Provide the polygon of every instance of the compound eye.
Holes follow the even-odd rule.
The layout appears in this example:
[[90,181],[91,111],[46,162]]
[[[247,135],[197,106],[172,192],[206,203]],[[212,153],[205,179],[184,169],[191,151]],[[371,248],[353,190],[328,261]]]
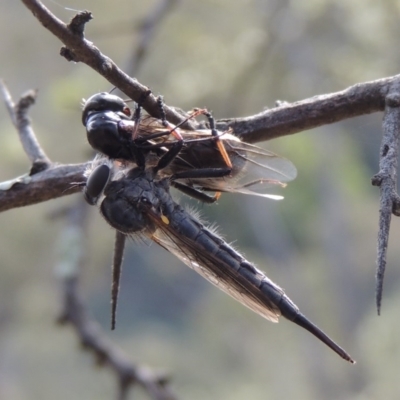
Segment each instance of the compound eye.
[[129,117],[133,116],[132,115],[132,112],[130,108],[128,107],[124,107],[122,111],[123,113]]
[[88,178],[84,190],[84,196],[86,201],[91,205],[95,205],[102,194],[109,180],[111,175],[111,171],[108,166],[104,164],[97,167],[94,170]]

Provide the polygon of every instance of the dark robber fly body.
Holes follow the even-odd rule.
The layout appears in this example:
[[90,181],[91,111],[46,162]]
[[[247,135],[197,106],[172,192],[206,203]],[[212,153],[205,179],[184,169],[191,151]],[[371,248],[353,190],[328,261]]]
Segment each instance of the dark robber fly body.
[[[172,177],[165,177],[162,170],[169,167],[179,153],[179,149],[174,148],[167,152],[154,167],[117,168],[110,160],[100,158],[94,162],[88,178],[85,190],[85,196],[92,205],[100,201],[100,211],[108,223],[116,230],[121,238],[138,235],[150,239],[176,256],[187,265],[213,284],[258,314],[273,322],[277,322],[280,315],[309,331],[347,361],[354,363],[351,357],[299,311],[298,307],[287,297],[283,290],[210,229],[205,226],[194,216],[183,208],[172,199],[169,191],[170,183],[181,178],[178,172]],[[113,326],[115,322],[115,312],[120,266],[122,259],[122,253],[114,257],[114,277],[112,293],[113,315]],[[195,172],[204,178],[209,171],[205,169]],[[188,175],[183,175],[185,180]]]
[[[285,186],[285,183],[295,178],[297,170],[291,162],[273,153],[256,146],[245,143],[232,134],[218,132],[214,126],[214,120],[206,110],[193,111],[190,118],[203,113],[209,118],[210,129],[190,131],[169,124],[165,119],[161,101],[160,106],[161,120],[148,116],[141,118],[139,105],[134,113],[120,97],[107,93],[98,93],[84,102],[82,121],[86,128],[88,141],[93,148],[111,159],[143,165],[154,166],[163,155],[173,146],[180,148],[178,156],[160,172],[166,177],[179,173],[181,177],[180,182],[172,181],[172,185],[187,194],[205,202],[213,202],[217,197],[208,195],[203,191],[222,192],[236,192],[278,199],[282,197],[266,194],[264,190],[276,186]],[[208,169],[209,173],[206,177],[198,177],[192,171]],[[184,177],[184,172],[188,172],[188,177]]]

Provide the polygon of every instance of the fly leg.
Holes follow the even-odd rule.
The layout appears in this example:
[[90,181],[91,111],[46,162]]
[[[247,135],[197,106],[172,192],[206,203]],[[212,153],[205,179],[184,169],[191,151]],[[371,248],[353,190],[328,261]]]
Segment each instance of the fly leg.
[[228,168],[232,169],[232,163],[229,156],[223,143],[219,137],[219,134],[215,126],[215,120],[211,113],[207,110],[203,109],[205,110],[195,110],[196,114],[197,115],[202,114],[206,116],[208,120],[209,123],[212,136],[215,138],[217,147],[220,152],[222,157]]
[[151,94],[151,90],[149,89],[144,93],[142,95],[136,105],[136,107],[134,112],[132,116],[132,119],[135,123],[135,127],[132,133],[132,139],[135,141],[137,138],[141,117],[142,105],[150,94]]
[[[228,176],[232,171],[232,163],[225,147],[222,140],[219,138],[219,134],[215,126],[215,119],[209,111],[205,109],[194,110],[194,116],[202,114],[206,116],[208,120],[210,127],[211,133],[213,138],[215,138],[217,147],[226,165],[229,172],[221,176]],[[212,197],[214,202],[218,200],[222,192],[216,192],[216,194]]]
[[[208,110],[204,109],[194,109],[192,113],[184,121],[172,128],[171,133],[175,136],[177,134],[182,138],[177,129],[184,123],[190,119],[198,116],[199,115],[205,115],[208,120],[213,138],[215,138],[218,149],[225,163],[228,168],[232,169],[232,163],[229,156],[223,143],[219,138],[219,134],[215,126],[215,120],[212,115]],[[167,121],[164,108],[162,96],[159,96],[157,100],[159,106],[162,124],[166,127],[170,126]]]
[[171,181],[170,183],[172,187],[173,187],[185,194],[203,203],[210,204],[214,203],[218,200],[219,196],[211,196],[207,194],[202,191],[186,185],[175,181]]
[[179,141],[176,141],[170,148],[159,160],[157,164],[153,169],[155,173],[165,168],[177,157],[181,150],[183,146],[183,140]]
[[211,204],[217,201],[220,196],[220,192],[218,192],[213,196],[208,195],[201,190],[195,188],[191,186],[176,182],[176,180],[183,179],[195,179],[220,178],[229,175],[231,171],[229,168],[206,168],[204,169],[190,170],[182,172],[175,174],[170,177],[170,184],[174,187],[187,195],[196,199],[204,203]]
[[164,108],[163,100],[162,96],[158,96],[157,101],[160,112],[162,125],[170,129],[170,133],[178,140],[183,140],[182,136],[179,131],[179,127],[190,119],[197,117],[199,115],[205,115],[209,123],[212,136],[216,141],[216,144],[221,155],[225,163],[228,168],[232,169],[232,163],[225,147],[223,143],[219,137],[219,134],[215,126],[215,120],[212,115],[208,110],[204,109],[194,109],[186,119],[177,125],[171,126],[166,119],[166,116]]
[[[216,178],[220,178],[229,175],[231,172],[231,167],[225,168],[205,168],[189,170],[177,173],[171,176],[170,179],[172,181],[182,179],[199,179]],[[155,174],[159,171],[165,168],[174,161],[180,152],[184,144],[183,140],[181,141],[176,141],[164,155],[160,159],[157,164],[153,169]]]
[[[172,185],[173,186],[184,193],[201,201],[207,203],[212,203],[218,200],[220,193],[218,193],[214,196],[210,196],[197,189],[187,185],[185,185],[174,181],[181,179],[195,179],[220,178],[229,175],[231,172],[231,168],[205,168],[201,169],[197,169],[180,172],[173,175],[169,178]],[[179,140],[174,143],[167,152],[162,156],[153,170],[155,174],[159,171],[167,167],[179,154],[183,146],[184,142]]]
[[[178,141],[182,141],[183,143],[183,138],[179,130],[179,125],[182,125],[181,124],[174,126],[169,123],[166,118],[166,113],[164,107],[163,98],[160,94],[157,99],[157,103],[159,108],[161,122],[164,127],[170,130],[166,132],[167,135],[172,134],[175,138]],[[192,117],[190,117],[183,122],[185,122]]]
[[[191,186],[174,181],[181,179],[211,179],[224,177],[230,175],[232,168],[232,163],[223,143],[219,138],[219,134],[215,127],[215,121],[210,112],[203,109],[195,109],[188,118],[178,125],[173,126],[167,122],[162,95],[157,98],[160,114],[160,119],[163,126],[169,130],[165,134],[172,134],[177,140],[168,146],[169,150],[161,157],[157,165],[154,169],[156,173],[170,164],[178,155],[182,149],[184,144],[184,140],[180,132],[179,127],[186,121],[199,115],[205,115],[208,119],[213,139],[215,138],[217,146],[226,164],[226,168],[209,168],[185,171],[174,175],[170,178],[171,184],[176,188],[184,193],[201,201],[207,203],[212,203],[218,200],[221,192],[217,192],[214,196],[210,196],[199,190]],[[159,136],[164,135],[164,132],[157,134]],[[164,142],[162,146],[167,145]]]
[[131,150],[135,160],[138,166],[143,169],[145,168],[145,155],[143,150],[137,144],[137,139],[141,118],[142,104],[151,93],[151,90],[147,90],[141,97],[138,101],[132,118],[134,122],[134,128],[132,134],[132,141]]

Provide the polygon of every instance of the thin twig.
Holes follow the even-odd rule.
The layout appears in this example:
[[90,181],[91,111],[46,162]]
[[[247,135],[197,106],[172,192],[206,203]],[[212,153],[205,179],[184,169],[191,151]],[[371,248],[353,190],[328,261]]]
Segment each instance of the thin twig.
[[[84,11],[77,14],[68,25],[63,22],[54,15],[38,0],[22,0],[26,7],[30,9],[35,17],[39,20],[44,27],[50,31],[63,42],[65,46],[61,50],[61,55],[65,57],[68,61],[83,62],[92,68],[133,100],[138,101],[143,97],[148,90],[148,88],[140,83],[135,79],[130,77],[117,66],[110,58],[106,56],[91,42],[85,39],[83,33],[84,26],[92,17],[90,12]],[[145,110],[151,115],[158,116],[158,109],[156,97],[151,95],[146,98],[142,105]],[[168,120],[174,123],[180,123],[185,118],[172,108],[166,106],[165,109]],[[195,127],[192,121],[189,121],[185,124],[188,129]]]
[[[255,143],[291,134],[349,118],[384,110],[385,98],[391,84],[400,78],[399,75],[370,82],[357,84],[340,92],[315,97],[265,111],[251,117],[222,119],[217,121],[217,128],[222,131],[226,131],[231,128],[237,136],[250,143]],[[109,58],[105,56],[91,43],[79,35],[75,35],[63,22],[58,19],[37,0],[22,0],[40,22],[63,42],[67,46],[74,61],[81,61],[92,67],[110,82],[131,98],[137,101],[143,96],[147,88],[121,71]],[[143,105],[150,115],[159,116],[155,97],[151,95],[146,100]],[[167,119],[174,123],[182,120],[182,116],[171,107],[166,107]]]
[[29,91],[15,104],[9,91],[4,82],[0,81],[0,88],[8,111],[11,119],[17,130],[22,144],[25,151],[32,163],[30,173],[7,181],[0,182],[0,212],[15,208],[38,203],[80,191],[82,185],[87,179],[82,175],[87,166],[86,164],[70,165],[58,165],[51,162],[42,149],[38,141],[30,124],[28,113],[29,108],[34,102],[36,93],[33,91]]
[[31,90],[22,95],[18,102],[15,104],[9,91],[4,82],[0,80],[0,88],[5,103],[11,119],[18,132],[24,150],[32,164],[31,173],[32,174],[42,171],[51,166],[51,162],[40,145],[31,126],[30,120],[28,114],[29,109],[34,103],[38,92]]
[[71,207],[66,226],[59,240],[60,259],[56,269],[62,288],[63,305],[59,322],[63,324],[68,323],[74,328],[83,347],[93,353],[98,364],[107,366],[115,372],[119,384],[118,393],[118,399],[126,399],[128,391],[133,384],[138,384],[144,388],[154,400],[171,400],[176,399],[168,387],[168,380],[165,375],[156,374],[147,368],[134,365],[116,345],[107,338],[100,327],[89,314],[83,301],[79,288],[79,280],[85,257],[84,246],[85,231],[87,219],[87,205],[80,199],[75,207]]
[[[285,103],[281,106],[251,117],[218,121],[218,128],[223,131],[232,128],[236,134],[243,137],[250,142],[255,142],[295,133],[325,124],[335,122],[343,119],[384,109],[385,97],[390,87],[400,80],[400,74],[396,76],[365,83],[358,84],[336,93],[322,96],[318,96],[291,104]],[[0,212],[12,208],[33,204],[79,191],[79,187],[71,187],[72,182],[85,182],[83,175],[85,164],[74,166],[62,165],[51,171],[41,173],[39,177],[32,176],[32,180],[28,182],[23,186],[17,185],[8,193],[4,191],[0,192]],[[8,181],[5,186],[0,185],[0,189],[7,189],[11,186]]]
[[[217,121],[217,125],[220,130],[225,131],[232,127],[235,134],[250,142],[256,142],[299,132],[305,129],[310,129],[324,124],[336,122],[351,117],[383,110],[385,104],[384,100],[390,86],[400,79],[400,75],[371,82],[361,83],[348,88],[340,92],[306,99],[292,104],[285,103],[279,107],[268,110],[257,115],[245,118],[229,119]],[[85,180],[81,174],[84,169],[83,164],[79,166],[61,166],[56,168],[48,173],[44,173],[28,182],[24,180],[25,184],[20,183],[20,178],[7,182],[0,186],[3,190],[0,194],[0,212],[12,208],[33,204],[79,191],[79,187],[71,187],[72,182],[81,182]],[[99,51],[92,51],[94,46],[83,39],[77,34],[72,34],[65,24],[55,18],[52,14],[47,15],[47,11],[39,12],[38,10],[37,15],[41,22],[47,26],[54,26],[51,31],[66,31],[66,36],[78,41],[87,57],[87,53],[95,58],[93,62],[102,64],[104,57]],[[22,0],[36,11],[36,7],[41,7],[41,2]],[[13,182],[17,184],[5,192]],[[119,74],[118,69],[112,73]],[[74,30],[80,32],[75,26]],[[131,82],[137,82],[128,78]]]
[[217,128],[222,131],[232,129],[235,134],[243,140],[250,143],[254,143],[292,134],[357,116],[384,110],[385,98],[392,84],[400,79],[400,74],[392,77],[357,84],[339,92],[317,96],[292,103],[285,102],[278,107],[266,110],[256,115],[243,118],[235,118],[221,119],[217,121]]
[[378,316],[380,313],[383,288],[383,283],[385,270],[391,218],[392,213],[395,212],[399,203],[396,191],[397,174],[400,134],[400,82],[395,82],[390,89],[386,97],[385,106],[385,112],[383,120],[383,133],[380,154],[379,172],[372,179],[372,184],[380,187],[379,231],[378,232],[378,248],[376,277],[377,281],[376,285],[376,301]]

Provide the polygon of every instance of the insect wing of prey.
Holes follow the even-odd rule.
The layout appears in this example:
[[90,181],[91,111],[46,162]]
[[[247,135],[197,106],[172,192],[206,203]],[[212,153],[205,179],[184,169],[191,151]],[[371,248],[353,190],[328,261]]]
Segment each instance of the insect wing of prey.
[[185,130],[163,121],[150,116],[134,119],[134,114],[123,100],[117,96],[107,93],[98,93],[90,98],[85,102],[82,116],[82,121],[86,128],[88,141],[94,149],[114,160],[136,163],[136,157],[138,153],[146,154],[146,166],[156,165],[162,155],[166,153],[177,140],[176,136],[180,136],[183,143],[183,149],[173,162],[160,173],[167,177],[179,173],[207,168],[223,169],[227,167],[226,161],[222,156],[220,150],[216,144],[217,139],[224,148],[232,166],[229,175],[222,177],[186,179],[178,181],[187,186],[196,188],[201,191],[226,192],[232,192],[256,195],[280,200],[283,196],[271,195],[265,192],[273,187],[285,186],[285,183],[294,179],[297,173],[296,169],[290,161],[260,147],[243,142],[237,137],[228,132],[217,132],[218,137],[213,136],[211,129],[204,129],[193,131]]
[[[288,182],[296,178],[298,172],[292,162],[272,152],[257,146],[242,141],[236,136],[228,132],[219,132],[219,138],[222,142],[232,163],[232,171],[229,177],[217,179],[203,179],[194,181],[193,183],[211,190],[225,192],[237,192],[246,194],[263,195],[263,190],[278,186],[284,186]],[[164,170],[165,175],[176,173],[188,170],[207,168],[207,167],[222,168],[226,166],[217,149],[210,130],[204,129],[193,131],[176,128],[183,138],[185,146],[174,162]],[[165,131],[166,128],[161,125],[160,121],[152,117],[144,117],[139,125],[138,136],[144,139],[152,134]],[[158,138],[154,143],[170,143],[175,140],[171,135]]]

